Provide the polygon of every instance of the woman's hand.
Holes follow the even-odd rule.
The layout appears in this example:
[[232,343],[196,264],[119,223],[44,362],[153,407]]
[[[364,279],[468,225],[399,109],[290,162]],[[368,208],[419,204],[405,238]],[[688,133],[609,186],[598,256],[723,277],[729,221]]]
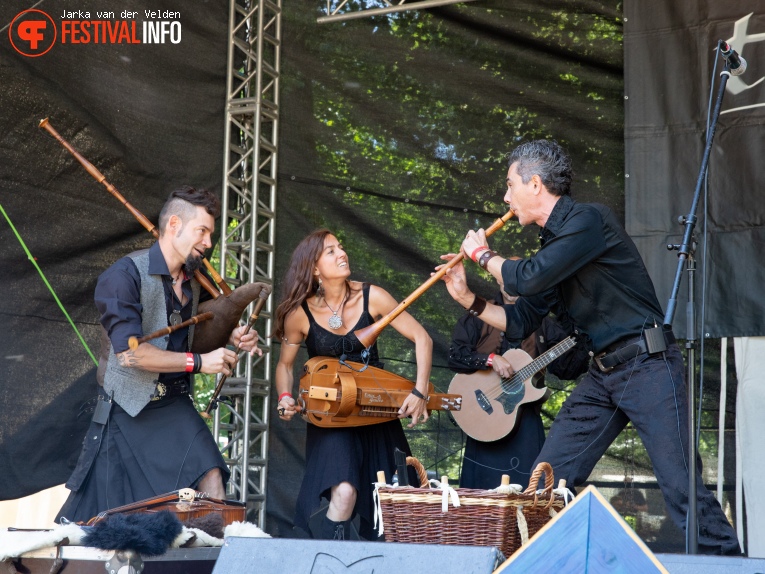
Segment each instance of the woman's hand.
[[279,402],[277,406],[277,412],[280,418],[285,421],[290,421],[292,418],[299,410],[293,397],[291,396],[284,396]]
[[511,377],[516,372],[511,366],[509,362],[502,355],[496,354],[492,360],[492,368],[498,375],[504,379]]
[[427,400],[416,396],[413,393],[408,395],[403,404],[399,410],[398,418],[405,418],[411,416],[412,422],[408,424],[408,428],[413,428],[416,424],[424,423],[428,420],[429,416],[427,409]]

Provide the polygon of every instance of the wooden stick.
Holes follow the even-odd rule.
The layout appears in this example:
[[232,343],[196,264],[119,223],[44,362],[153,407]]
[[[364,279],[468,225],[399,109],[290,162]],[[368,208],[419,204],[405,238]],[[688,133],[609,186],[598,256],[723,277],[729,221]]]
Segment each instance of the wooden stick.
[[168,335],[182,328],[204,321],[212,319],[215,315],[211,312],[207,312],[192,317],[189,319],[179,324],[173,326],[169,326],[158,330],[148,335],[138,338],[133,336],[129,338],[128,342],[130,350],[136,350],[140,344],[160,337],[164,335]]
[[[155,238],[159,238],[159,233],[155,225],[139,211],[129,203],[113,185],[107,181],[104,175],[91,163],[71,146],[50,124],[47,117],[39,122],[39,127],[47,131],[68,151],[73,155],[93,178],[104,185],[109,192],[128,209],[131,213]],[[208,271],[225,295],[230,294],[232,290],[217,272],[207,259],[203,257],[202,261]],[[220,291],[198,270],[193,273],[198,282],[215,298],[220,297]]]
[[[452,268],[464,258],[464,255],[460,252],[405,299],[395,308],[385,316],[373,324],[353,332],[359,341],[363,344],[365,348],[369,347],[376,341],[382,330],[394,320],[414,302],[418,298],[445,275],[448,269]],[[495,221],[486,231],[486,236],[489,236],[502,227],[508,220],[514,216],[514,212],[510,209],[505,215]]]

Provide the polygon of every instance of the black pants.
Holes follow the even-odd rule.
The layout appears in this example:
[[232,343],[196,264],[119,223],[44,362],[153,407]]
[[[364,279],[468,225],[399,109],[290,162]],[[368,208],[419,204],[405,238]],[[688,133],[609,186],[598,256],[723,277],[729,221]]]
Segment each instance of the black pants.
[[[606,450],[628,422],[632,422],[646,448],[670,515],[674,522],[685,531],[688,505],[688,440],[687,398],[682,355],[675,343],[666,350],[666,361],[661,354],[650,356],[644,354],[619,366],[604,374],[594,365],[563,405],[551,428],[544,446],[536,462],[545,461],[552,465],[556,481],[564,477],[569,485],[577,486],[585,481]],[[740,550],[736,535],[717,501],[704,485],[699,471],[696,472],[698,533],[699,552],[714,554],[738,554]]]

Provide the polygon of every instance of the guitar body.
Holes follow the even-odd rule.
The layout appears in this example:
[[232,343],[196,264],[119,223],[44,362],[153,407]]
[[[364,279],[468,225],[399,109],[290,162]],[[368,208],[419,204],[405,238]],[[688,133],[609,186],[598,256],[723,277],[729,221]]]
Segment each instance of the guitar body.
[[[317,426],[326,428],[363,426],[385,422],[397,418],[399,409],[414,387],[414,383],[405,378],[382,369],[350,361],[343,363],[334,358],[318,356],[311,359],[304,364],[297,401],[301,414],[306,421]],[[450,394],[434,393],[433,385],[429,384],[427,410],[456,410],[460,408],[461,397]]]
[[457,374],[451,382],[448,390],[449,394],[458,394],[463,396],[461,410],[452,412],[453,418],[465,433],[477,441],[488,442],[495,441],[509,434],[515,426],[520,404],[534,402],[544,397],[547,387],[537,388],[532,384],[536,373],[532,373],[523,381],[521,370],[531,364],[533,360],[527,353],[520,349],[511,349],[502,354],[516,372],[516,376],[504,380],[492,369],[477,371],[471,374]]

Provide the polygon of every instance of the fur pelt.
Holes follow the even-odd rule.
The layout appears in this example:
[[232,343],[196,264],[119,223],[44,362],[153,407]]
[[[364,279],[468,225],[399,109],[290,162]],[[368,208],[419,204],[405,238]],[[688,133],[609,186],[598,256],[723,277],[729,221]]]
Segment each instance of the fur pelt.
[[147,556],[157,556],[165,553],[172,543],[182,531],[182,525],[176,515],[168,511],[162,511],[154,513],[115,514],[96,524],[84,538],[81,544],[107,550],[132,550]]
[[79,545],[86,534],[86,530],[75,524],[59,526],[51,530],[4,532],[0,531],[0,561],[18,557],[25,553],[40,549],[64,544]]
[[240,522],[236,521],[225,527],[224,536],[227,537],[241,537],[264,538],[271,538],[271,536],[254,524],[247,522]]
[[213,512],[204,516],[193,518],[183,522],[183,526],[188,528],[201,530],[215,538],[224,538],[224,532],[223,528],[224,524],[223,518],[221,514]]

